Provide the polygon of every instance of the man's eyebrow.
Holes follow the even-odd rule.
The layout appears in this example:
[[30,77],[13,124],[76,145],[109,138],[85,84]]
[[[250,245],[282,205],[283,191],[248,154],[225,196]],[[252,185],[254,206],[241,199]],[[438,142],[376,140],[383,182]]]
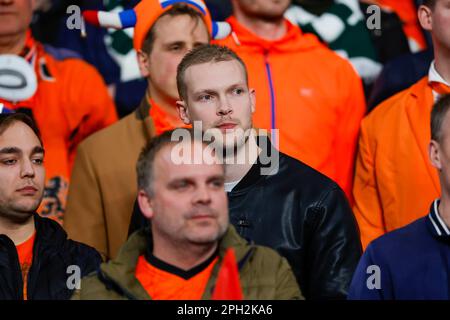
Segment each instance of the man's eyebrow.
[[40,146],[35,146],[32,151],[31,154],[35,154],[40,153],[44,154],[45,152],[44,148]]
[[221,174],[217,174],[219,175],[215,175],[208,177],[208,181],[217,180],[225,180],[225,176]]
[[214,175],[216,176],[207,177],[209,178],[206,180],[208,183],[211,182],[220,181],[222,183],[226,182],[225,181],[225,176],[223,175]]
[[243,87],[246,85],[244,83],[238,82],[240,83],[236,83],[234,84],[229,86],[228,89],[230,90]]
[[179,183],[183,182],[188,183],[192,183],[193,180],[191,178],[187,177],[183,177],[181,178],[177,178],[170,181],[168,183],[169,186],[173,186]]
[[[16,147],[6,147],[1,149],[0,150],[0,154],[21,154],[22,152],[22,150]],[[31,154],[44,153],[45,153],[45,149],[40,146],[36,146],[32,149]]]
[[198,91],[194,92],[195,95],[199,95],[204,94],[213,95],[217,94],[217,91],[216,91],[212,89],[199,89]]
[[0,154],[19,154],[23,152],[19,149],[20,148],[15,147],[7,147],[0,149]]
[[184,46],[185,44],[185,42],[183,41],[171,41],[173,42],[168,42],[164,44],[167,47],[174,46],[172,45]]

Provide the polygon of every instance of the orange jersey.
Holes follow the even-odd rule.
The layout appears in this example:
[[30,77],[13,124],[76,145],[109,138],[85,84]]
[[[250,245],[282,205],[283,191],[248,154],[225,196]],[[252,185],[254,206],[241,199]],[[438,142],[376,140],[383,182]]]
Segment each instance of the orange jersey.
[[431,111],[434,103],[432,89],[426,76],[413,86],[390,98],[381,104],[363,120],[362,124],[356,168],[354,186],[354,194],[355,204],[353,209],[360,228],[362,243],[365,248],[373,240],[387,232],[404,226],[423,216],[428,212],[430,203],[440,195],[440,185],[437,171],[431,164],[428,154],[428,145],[431,139],[430,124]]
[[23,285],[23,294],[24,300],[27,300],[27,288],[28,274],[32,263],[33,257],[33,250],[35,238],[36,233],[33,234],[29,239],[22,243],[16,246],[18,257],[22,275]]
[[[214,266],[219,258],[210,259],[198,267],[194,268],[199,270],[192,272],[181,272],[186,274],[191,273],[191,276],[178,275],[176,271],[170,271],[168,266],[156,259],[157,263],[148,263],[144,255],[141,255],[138,260],[135,273],[136,277],[146,291],[153,300],[201,300]],[[158,269],[157,264],[163,264]]]
[[340,57],[320,43],[316,37],[310,34],[303,34],[299,28],[286,21],[287,33],[281,39],[274,41],[267,41],[257,36],[240,24],[235,18],[231,17],[227,21],[232,25],[233,34],[218,43],[230,47],[242,58],[248,69],[250,87],[256,89],[256,110],[253,117],[254,125],[259,128],[268,129],[279,129],[279,150],[304,162],[337,182],[351,200],[352,185],[355,150],[360,124],[366,110],[363,90],[361,81],[350,63]]
[[62,222],[65,206],[67,191],[71,169],[74,161],[77,145],[85,138],[91,134],[115,122],[117,118],[114,104],[100,75],[95,68],[63,49],[57,49],[45,46],[33,40],[30,34],[28,34],[27,45],[32,53],[29,63],[33,63],[38,82],[36,94],[27,101],[12,102],[6,107],[24,111],[34,118],[40,130],[45,150],[46,187],[43,201],[38,211],[42,215]]

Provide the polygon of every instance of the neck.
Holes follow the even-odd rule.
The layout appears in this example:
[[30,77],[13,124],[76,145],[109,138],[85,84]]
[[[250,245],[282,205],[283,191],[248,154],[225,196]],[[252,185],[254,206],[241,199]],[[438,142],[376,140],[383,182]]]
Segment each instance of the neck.
[[147,91],[152,100],[166,113],[174,119],[178,119],[181,125],[182,122],[180,118],[179,120],[179,115],[176,106],[176,99],[175,99],[164,94],[152,87],[149,80],[148,91]]
[[241,12],[237,11],[236,10],[235,15],[236,19],[244,26],[252,32],[261,38],[266,40],[273,41],[277,40],[281,38],[285,35],[287,31],[287,27],[283,16],[278,19],[267,20],[255,17],[251,17],[247,16]]
[[435,66],[436,70],[444,80],[448,83],[450,83],[450,50],[439,50],[435,49],[434,51],[435,57]]
[[226,166],[225,175],[225,182],[232,182],[241,180],[247,173],[256,161],[260,152],[261,151],[256,142],[256,138],[253,129],[245,144],[238,149],[237,152],[230,155],[225,155],[224,162]]
[[13,35],[0,36],[0,54],[12,54],[19,55],[21,52],[25,44],[26,34],[27,33],[21,33]]
[[18,222],[10,221],[12,220],[7,218],[0,215],[0,234],[3,234],[9,237],[13,241],[15,245],[19,245],[29,239],[33,234],[35,230],[34,220],[34,216],[32,215],[24,221]]
[[160,260],[164,261],[164,262],[183,270],[189,270],[202,263],[212,256],[217,248],[218,244],[217,242],[205,245],[183,244],[185,245],[165,245],[160,241],[158,241],[153,235],[153,255]]

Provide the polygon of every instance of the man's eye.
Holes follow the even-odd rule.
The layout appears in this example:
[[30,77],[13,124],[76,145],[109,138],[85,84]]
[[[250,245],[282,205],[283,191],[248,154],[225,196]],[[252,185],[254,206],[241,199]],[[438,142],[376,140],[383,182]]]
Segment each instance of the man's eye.
[[178,190],[182,190],[187,188],[188,187],[188,183],[184,182],[180,182],[174,185],[174,189]]
[[170,47],[170,51],[176,51],[174,52],[179,51],[183,48],[179,45],[174,45]]
[[37,158],[38,159],[33,159],[32,162],[36,164],[41,165],[43,164],[43,159]]
[[221,188],[224,186],[224,181],[222,180],[214,180],[216,181],[212,181],[212,184],[214,187]]
[[213,97],[210,95],[202,95],[201,97],[200,95],[200,100],[203,101],[211,101]]
[[2,163],[6,165],[13,165],[17,163],[17,160],[15,159],[5,159],[7,160],[2,160]]
[[235,94],[240,95],[244,93],[244,90],[239,88],[237,89],[235,89],[234,92]]

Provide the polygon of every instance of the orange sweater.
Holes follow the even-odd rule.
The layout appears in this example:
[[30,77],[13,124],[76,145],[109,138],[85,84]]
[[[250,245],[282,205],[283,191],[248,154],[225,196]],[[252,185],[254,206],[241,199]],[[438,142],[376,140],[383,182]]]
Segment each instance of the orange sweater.
[[355,201],[354,212],[359,224],[363,246],[366,247],[371,241],[387,232],[404,226],[421,217],[428,211],[430,203],[440,195],[440,186],[437,172],[431,164],[428,155],[428,145],[431,139],[430,124],[430,117],[433,101],[432,89],[428,84],[428,77],[425,77],[416,84],[385,101],[363,120],[356,164],[356,171],[354,185],[354,197]]
[[315,36],[302,33],[300,29],[286,21],[287,32],[284,37],[276,41],[267,41],[257,36],[238,23],[232,16],[228,21],[232,25],[233,34],[218,43],[229,47],[239,54],[248,68],[250,87],[256,88],[256,110],[253,118],[255,127],[267,129],[279,128],[279,147],[281,151],[308,164],[337,182],[351,199],[351,195],[355,150],[360,123],[366,109],[361,81],[349,63],[321,44]]

